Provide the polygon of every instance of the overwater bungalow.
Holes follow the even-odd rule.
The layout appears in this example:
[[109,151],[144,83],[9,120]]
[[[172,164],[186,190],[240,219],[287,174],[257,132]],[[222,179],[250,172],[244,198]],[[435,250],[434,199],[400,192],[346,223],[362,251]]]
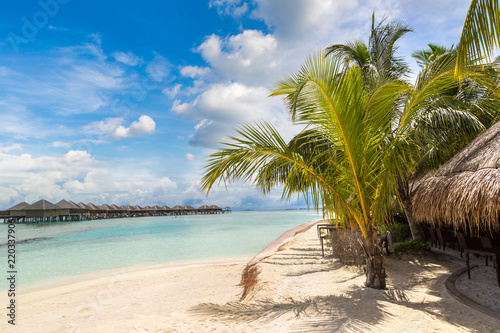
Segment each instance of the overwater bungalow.
[[17,204],[4,211],[0,211],[0,219],[6,222],[12,219],[19,223],[56,222],[61,222],[87,220],[124,217],[149,216],[156,216],[176,214],[176,215],[191,214],[212,214],[223,210],[215,206],[209,206],[205,205],[197,209],[189,205],[183,206],[177,205],[172,208],[165,205],[161,206],[157,205],[142,208],[137,205],[118,206],[114,204],[110,205],[104,204],[98,206],[92,203],[84,204],[82,201],[77,204],[72,201],[62,199],[56,205],[46,200],[41,200],[31,205],[25,202]]
[[183,205],[184,211],[185,209],[186,214],[191,215],[191,214],[195,214],[197,213],[195,208],[189,205],[185,205],[184,207]]
[[172,210],[175,215],[182,215],[186,214],[186,212],[183,206],[177,205],[173,207]]
[[81,220],[81,218],[83,211],[81,208],[71,201],[67,201],[63,199],[54,205],[62,209],[69,210],[68,215],[61,215],[60,220],[63,221],[76,221]]
[[8,216],[11,217],[23,217],[23,219],[26,215],[26,208],[29,207],[29,204],[25,202],[20,202],[22,203],[17,204],[14,206],[8,209],[7,208]]
[[50,202],[46,200],[40,200],[35,203],[25,208],[25,217],[28,221],[35,222],[55,222],[60,221],[60,217],[66,216],[70,215],[70,208],[61,208]]
[[210,207],[207,205],[203,205],[199,207],[197,208],[199,209],[197,209],[199,213],[204,214],[209,214],[210,212]]
[[222,208],[221,208],[216,205],[211,205],[210,207],[211,213],[216,213],[214,214],[222,213],[223,213],[223,212]]
[[165,205],[164,205],[160,207],[160,210],[162,214],[169,215],[173,213],[173,212],[172,208],[169,207]]

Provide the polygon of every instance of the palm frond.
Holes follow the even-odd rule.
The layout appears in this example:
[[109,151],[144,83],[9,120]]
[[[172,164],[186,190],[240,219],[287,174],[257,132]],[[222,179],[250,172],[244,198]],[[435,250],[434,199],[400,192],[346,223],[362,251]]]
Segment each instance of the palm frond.
[[455,73],[458,78],[462,78],[465,73],[466,67],[471,63],[481,62],[491,57],[494,49],[500,47],[500,6],[497,0],[472,0],[471,4],[468,11],[463,28],[458,48],[458,53]]

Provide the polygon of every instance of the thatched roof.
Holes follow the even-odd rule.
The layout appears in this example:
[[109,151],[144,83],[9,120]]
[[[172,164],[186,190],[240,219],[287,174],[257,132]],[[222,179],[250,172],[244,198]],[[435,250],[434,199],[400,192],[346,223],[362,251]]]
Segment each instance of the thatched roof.
[[212,205],[211,204],[210,209],[215,210],[223,210],[221,208],[216,205]]
[[110,205],[105,204],[103,204],[99,206],[98,207],[99,210],[108,211],[113,209],[109,206]]
[[29,205],[29,204],[25,202],[20,202],[22,203],[17,204],[14,206],[6,210],[9,211],[14,211],[25,210]]
[[484,230],[491,230],[496,231],[500,230],[499,220],[500,214],[500,121],[482,134],[437,170],[428,174],[420,181],[412,197],[413,211],[413,216],[417,222],[425,221],[435,224],[451,225],[455,228],[467,225],[471,231]]
[[67,201],[63,199],[54,205],[58,206],[59,208],[66,209],[81,209],[77,205],[70,201]]
[[78,202],[80,203],[76,204],[79,208],[84,210],[88,210],[89,208],[87,205],[82,202]]
[[46,200],[41,200],[25,208],[25,210],[53,210],[62,209],[57,206]]
[[210,210],[210,207],[207,205],[203,205],[199,207],[198,210]]
[[181,205],[177,205],[175,206],[171,209],[176,210],[180,211],[178,210],[184,210],[184,207],[180,206]]
[[119,207],[115,204],[111,204],[113,205],[109,205],[110,210],[121,210],[123,209]]
[[86,205],[89,210],[99,210],[98,206],[97,206],[92,203],[89,203],[87,204]]

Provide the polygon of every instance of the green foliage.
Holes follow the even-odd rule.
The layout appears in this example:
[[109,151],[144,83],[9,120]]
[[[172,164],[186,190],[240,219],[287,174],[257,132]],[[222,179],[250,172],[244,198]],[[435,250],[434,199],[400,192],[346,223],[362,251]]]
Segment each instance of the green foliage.
[[388,225],[381,227],[382,234],[384,234],[388,231],[392,232],[391,233],[391,236],[394,243],[398,243],[406,241],[407,239],[411,237],[411,232],[408,224],[403,222],[400,223],[398,222],[394,223],[392,223]]
[[458,57],[456,65],[456,73],[459,78],[465,74],[467,65],[471,63],[481,63],[484,59],[488,59],[500,45],[500,8],[498,0],[472,0],[464,24],[458,48]]
[[421,254],[421,253],[430,251],[430,247],[427,243],[419,242],[418,240],[414,239],[409,241],[398,243],[394,245],[394,251],[395,255],[398,255],[403,253],[412,254]]

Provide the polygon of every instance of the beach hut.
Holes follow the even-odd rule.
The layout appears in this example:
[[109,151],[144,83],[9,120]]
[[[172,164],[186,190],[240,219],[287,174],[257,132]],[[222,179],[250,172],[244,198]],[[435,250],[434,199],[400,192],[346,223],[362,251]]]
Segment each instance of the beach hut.
[[183,206],[177,205],[173,207],[172,210],[173,211],[175,215],[181,215],[186,213]]
[[89,213],[90,218],[95,219],[99,218],[100,212],[99,208],[97,206],[92,203],[89,203],[85,205],[88,207]]
[[187,214],[191,215],[192,214],[196,214],[196,212],[197,212],[195,208],[189,205],[187,205],[183,206],[183,207],[186,213]]
[[25,217],[26,215],[26,208],[29,207],[29,204],[25,202],[22,202],[18,204],[6,210],[9,212],[9,216],[14,217]]
[[216,205],[211,205],[210,207],[211,213],[221,213],[223,212],[222,208],[221,208]]
[[25,208],[26,214],[26,218],[34,222],[49,222],[58,221],[59,216],[69,215],[70,210],[61,208],[50,202],[46,200],[40,200]]
[[203,205],[201,206],[197,209],[199,213],[204,214],[208,214],[210,211],[210,207],[207,205]]
[[416,188],[412,193],[413,216],[417,222],[426,222],[438,227],[451,227],[455,230],[461,229],[472,234],[483,232],[491,233],[500,231],[500,121],[478,137],[437,170],[429,173],[416,183]]
[[82,213],[80,207],[79,207],[74,203],[72,201],[68,201],[63,199],[56,203],[55,205],[62,209],[67,210],[69,210],[67,215],[60,215],[59,219],[61,220],[59,221],[77,221],[81,219],[81,215]]
[[164,205],[160,207],[160,212],[162,215],[171,214],[172,212],[172,208],[169,207],[165,205]]

